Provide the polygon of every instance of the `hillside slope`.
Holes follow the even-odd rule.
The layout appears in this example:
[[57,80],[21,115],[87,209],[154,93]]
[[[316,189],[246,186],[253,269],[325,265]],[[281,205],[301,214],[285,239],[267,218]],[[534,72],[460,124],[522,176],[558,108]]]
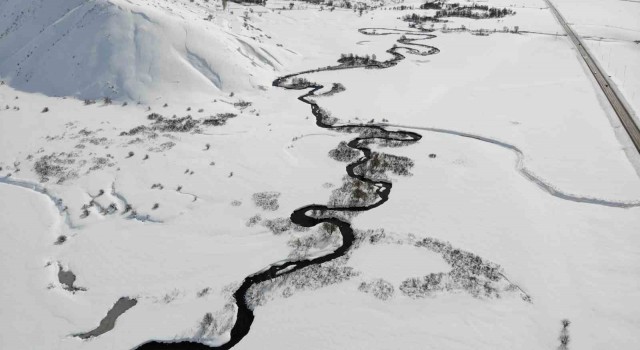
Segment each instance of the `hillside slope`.
[[251,25],[244,25],[240,14],[223,11],[210,3],[197,4],[186,1],[60,0],[34,1],[8,0],[0,3],[0,77],[17,89],[54,96],[71,96],[94,99],[108,96],[112,98],[147,101],[161,97],[176,99],[201,95],[209,97],[218,94],[249,90],[263,84],[267,85],[286,59],[287,51],[269,42],[269,37]]

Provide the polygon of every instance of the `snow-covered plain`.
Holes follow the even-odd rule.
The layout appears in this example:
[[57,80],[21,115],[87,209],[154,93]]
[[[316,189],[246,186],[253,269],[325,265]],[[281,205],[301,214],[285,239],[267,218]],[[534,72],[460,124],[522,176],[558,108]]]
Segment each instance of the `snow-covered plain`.
[[[130,349],[149,340],[192,339],[214,342],[226,341],[225,325],[234,319],[228,298],[242,278],[299,252],[295,244],[320,230],[273,232],[267,219],[287,218],[295,208],[312,203],[326,203],[343,180],[345,165],[327,156],[328,151],[355,136],[318,129],[308,107],[295,99],[303,92],[271,88],[271,80],[285,74],[335,64],[341,53],[374,54],[383,61],[400,35],[363,35],[358,28],[410,28],[398,17],[423,10],[372,10],[362,14],[339,8],[331,11],[296,1],[293,10],[278,10],[290,2],[269,2],[266,8],[233,4],[224,12],[218,3],[179,1],[83,1],[67,2],[6,1],[0,5],[0,78],[7,82],[0,87],[0,247],[2,254],[0,306],[0,348],[61,349]],[[389,202],[352,220],[355,230],[386,230],[391,240],[358,246],[342,264],[356,273],[341,283],[280,296],[278,289],[255,309],[256,321],[237,349],[389,349],[529,349],[558,348],[562,319],[569,318],[570,349],[634,349],[640,341],[640,237],[640,182],[637,158],[629,159],[629,148],[614,115],[566,38],[552,35],[561,30],[542,1],[527,0],[518,2],[490,1],[491,6],[513,6],[516,16],[479,21],[452,17],[446,26],[493,30],[518,25],[522,34],[502,33],[480,36],[465,32],[435,32],[436,38],[420,42],[442,50],[431,56],[411,56],[389,69],[358,69],[308,74],[305,78],[325,84],[342,83],[347,91],[314,99],[342,122],[376,121],[424,135],[419,144],[398,148],[373,147],[376,151],[410,157],[415,163],[409,176],[395,176]],[[404,279],[450,270],[442,255],[406,243],[432,237],[502,266],[504,275],[532,299],[527,303],[519,292],[505,292],[498,298],[443,291],[424,298],[407,297],[399,288]],[[204,120],[225,113],[236,114],[222,125],[201,124],[197,133],[155,129],[150,113]],[[72,336],[95,328],[112,305],[122,296],[138,299],[138,304],[119,317],[113,330],[85,341]],[[390,282],[395,292],[385,301],[362,291],[361,285],[379,279]],[[76,274],[76,292],[65,289],[56,276],[61,267]],[[199,322],[210,312],[222,332],[202,333]],[[277,206],[254,203],[254,193],[276,192]],[[570,21],[572,11],[557,4]],[[83,99],[98,100],[86,106]]]
[[592,0],[585,1],[565,0],[555,0],[554,3],[563,14],[574,30],[585,39],[588,47],[601,66],[611,77],[633,110],[636,118],[636,123],[640,122],[638,116],[640,109],[640,62],[640,2],[626,0],[620,1]]

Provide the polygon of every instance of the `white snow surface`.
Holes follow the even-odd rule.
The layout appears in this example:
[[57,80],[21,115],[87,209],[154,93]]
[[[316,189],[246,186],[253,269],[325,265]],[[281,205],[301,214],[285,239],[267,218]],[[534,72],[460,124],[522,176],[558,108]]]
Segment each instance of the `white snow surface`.
[[575,31],[583,38],[593,55],[600,65],[611,77],[627,102],[632,107],[636,123],[640,123],[638,117],[640,110],[640,8],[639,2],[632,0],[613,1],[599,0],[578,1],[572,0],[553,0],[553,2]]
[[[269,85],[273,72],[282,69],[290,54],[259,33],[251,33],[243,26],[241,17],[215,10],[218,4],[201,2],[148,0],[144,1],[108,0],[59,0],[37,1],[7,0],[0,4],[0,76],[18,89],[55,96],[73,96],[85,99],[111,98],[138,101],[150,101],[162,96],[177,100],[205,98],[225,94],[252,91],[260,85]],[[216,16],[207,21],[209,15]]]
[[[319,129],[307,106],[295,99],[303,92],[270,87],[272,79],[285,74],[335,64],[341,53],[374,54],[382,61],[399,35],[367,36],[357,30],[366,27],[409,29],[398,17],[421,10],[356,12],[340,8],[330,11],[296,1],[294,10],[279,10],[289,1],[269,1],[267,8],[233,4],[224,12],[218,2],[160,1],[7,0],[0,3],[0,80],[0,155],[0,349],[130,349],[149,340],[184,339],[225,342],[227,333],[202,338],[198,325],[208,311],[220,322],[229,317],[229,296],[244,277],[291,256],[293,239],[314,235],[318,230],[272,234],[263,220],[289,217],[292,210],[311,203],[326,204],[345,174],[344,164],[327,157],[327,152],[355,135]],[[435,56],[413,56],[385,70],[355,69],[304,75],[327,86],[339,81],[347,91],[315,100],[343,122],[383,121],[391,128],[411,130],[424,136],[418,144],[397,148],[373,147],[375,151],[410,157],[415,163],[410,176],[395,176],[389,202],[352,220],[354,229],[384,229],[400,239],[431,237],[500,265],[506,277],[533,298],[530,304],[511,292],[499,298],[477,298],[462,292],[441,292],[425,298],[410,298],[398,289],[404,279],[450,270],[439,254],[404,244],[365,245],[353,251],[346,265],[358,273],[352,279],[318,289],[297,291],[287,298],[277,296],[255,309],[256,317],[249,334],[236,349],[557,349],[562,319],[569,319],[570,349],[635,349],[640,342],[640,235],[640,169],[612,111],[567,38],[553,35],[561,29],[541,0],[489,1],[491,6],[513,6],[516,16],[476,21],[452,17],[447,27],[496,30],[519,25],[521,34],[497,33],[485,36],[435,30],[436,38],[420,42],[442,50]],[[143,132],[129,136],[120,133],[151,124],[150,113],[202,120],[225,112],[238,115],[221,126],[202,126],[201,132]],[[87,341],[71,336],[95,328],[112,305],[122,296],[138,299],[138,304],[119,317],[113,330]],[[605,6],[577,11],[578,3],[554,1],[570,22],[605,10],[631,27],[633,16]],[[396,293],[387,301],[359,291],[360,283],[382,278],[392,284]],[[267,211],[253,203],[254,192],[279,192],[278,207]],[[70,292],[57,280],[58,264],[75,273],[80,291]],[[42,159],[55,159],[62,170],[45,178],[35,170]],[[128,203],[137,211],[137,221],[122,213]],[[83,205],[95,202],[83,219]],[[63,244],[53,244],[61,234],[67,238]],[[97,99],[96,104],[84,105],[82,99]],[[115,99],[113,104],[102,103],[103,96]],[[102,211],[113,203],[117,213]]]

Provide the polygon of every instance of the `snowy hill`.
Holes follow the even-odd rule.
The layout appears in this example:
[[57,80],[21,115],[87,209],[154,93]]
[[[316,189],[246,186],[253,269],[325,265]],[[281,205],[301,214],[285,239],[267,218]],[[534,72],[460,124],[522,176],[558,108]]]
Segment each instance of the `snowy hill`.
[[240,13],[233,14],[207,2],[193,3],[186,0],[170,1],[78,0],[57,0],[37,1],[9,0],[0,3],[0,76],[16,89],[56,96],[73,96],[92,99],[106,97],[146,101],[170,94],[172,98],[180,99],[197,94],[205,96],[249,90],[263,84],[268,85],[288,53],[283,49],[270,42],[268,37],[250,25],[244,25]]

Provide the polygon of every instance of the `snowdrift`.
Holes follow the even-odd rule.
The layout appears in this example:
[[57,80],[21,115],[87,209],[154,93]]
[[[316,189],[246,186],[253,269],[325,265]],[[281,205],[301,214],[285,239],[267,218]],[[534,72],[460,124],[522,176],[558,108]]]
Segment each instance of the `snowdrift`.
[[241,17],[221,10],[211,3],[196,4],[188,1],[64,0],[7,0],[0,3],[0,77],[15,88],[29,92],[37,92],[52,96],[73,96],[85,99],[109,98],[142,101],[147,101],[159,98],[176,99],[206,97],[250,90],[262,85],[269,85],[271,80],[282,67],[287,55],[286,50],[269,42],[269,37],[253,26],[245,26]]

